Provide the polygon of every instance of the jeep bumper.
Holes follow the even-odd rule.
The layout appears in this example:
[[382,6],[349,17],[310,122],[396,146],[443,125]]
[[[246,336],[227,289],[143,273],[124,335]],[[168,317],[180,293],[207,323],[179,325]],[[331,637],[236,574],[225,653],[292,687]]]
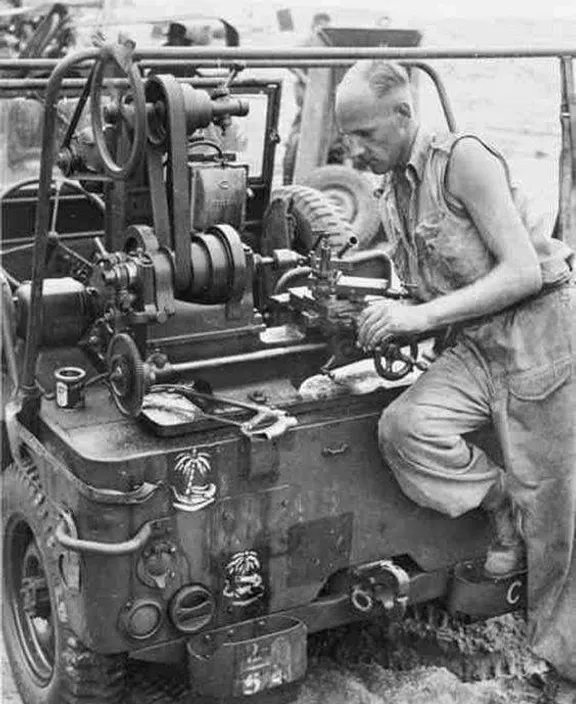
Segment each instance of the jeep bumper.
[[305,624],[296,618],[280,615],[271,615],[192,637],[187,642],[188,665],[193,688],[199,695],[223,698],[250,696],[300,679],[305,675],[307,664],[307,630]]

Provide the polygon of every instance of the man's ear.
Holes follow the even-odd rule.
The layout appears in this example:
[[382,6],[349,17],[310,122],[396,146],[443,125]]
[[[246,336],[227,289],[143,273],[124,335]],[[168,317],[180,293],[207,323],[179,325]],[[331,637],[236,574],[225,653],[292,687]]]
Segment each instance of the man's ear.
[[413,116],[413,110],[411,104],[407,101],[401,101],[395,104],[394,111],[400,116],[404,118],[411,119]]

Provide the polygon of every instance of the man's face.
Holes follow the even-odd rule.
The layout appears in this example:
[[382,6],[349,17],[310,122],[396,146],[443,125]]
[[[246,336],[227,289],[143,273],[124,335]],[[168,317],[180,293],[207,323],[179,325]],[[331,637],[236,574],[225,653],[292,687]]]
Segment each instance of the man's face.
[[411,137],[410,128],[410,119],[397,108],[403,97],[404,89],[397,89],[381,98],[376,97],[366,82],[351,86],[347,84],[339,88],[336,101],[336,119],[341,130],[349,138],[352,157],[359,157],[375,174],[383,174],[399,165],[408,157]]

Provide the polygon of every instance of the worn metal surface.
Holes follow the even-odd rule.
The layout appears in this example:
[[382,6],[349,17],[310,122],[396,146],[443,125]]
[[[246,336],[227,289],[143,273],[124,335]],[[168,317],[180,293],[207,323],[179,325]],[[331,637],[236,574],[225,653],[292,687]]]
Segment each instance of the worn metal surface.
[[[184,561],[177,563],[175,576],[159,590],[128,578],[141,554],[138,550],[132,557],[84,555],[82,594],[70,595],[71,620],[85,637],[112,648],[121,646],[122,637],[116,629],[116,617],[126,601],[155,596],[165,609],[179,587],[193,582],[204,584],[216,595],[216,613],[212,625],[224,624],[256,614],[298,609],[305,621],[320,610],[311,604],[323,585],[338,570],[389,556],[408,554],[424,570],[443,568],[473,554],[481,554],[486,546],[486,527],[480,515],[459,518],[457,531],[452,520],[413,506],[400,492],[386,467],[374,462],[379,456],[374,429],[380,409],[393,394],[352,401],[343,409],[341,399],[315,404],[290,403],[290,413],[297,413],[300,425],[272,444],[273,455],[253,455],[250,442],[225,426],[159,440],[137,424],[123,419],[99,389],[88,389],[86,410],[62,412],[48,402],[44,403],[42,440],[60,461],[42,466],[40,475],[51,487],[50,492],[73,509],[81,540],[106,544],[130,540],[147,521],[166,517],[166,533],[155,541],[171,540]],[[210,458],[210,473],[202,483],[214,498],[191,512],[173,509],[169,469],[194,449]],[[248,607],[237,606],[226,595],[222,577],[228,564],[244,551],[255,551],[263,593]],[[135,502],[121,501],[121,493],[143,484],[163,487]],[[177,635],[167,622],[148,643],[160,642]],[[117,492],[116,504],[93,501],[101,490]],[[76,621],[76,614],[95,613],[95,617]],[[64,457],[70,470],[63,473],[60,468]],[[110,575],[114,575],[115,589],[110,589]],[[78,489],[84,484],[92,484],[94,489]]]

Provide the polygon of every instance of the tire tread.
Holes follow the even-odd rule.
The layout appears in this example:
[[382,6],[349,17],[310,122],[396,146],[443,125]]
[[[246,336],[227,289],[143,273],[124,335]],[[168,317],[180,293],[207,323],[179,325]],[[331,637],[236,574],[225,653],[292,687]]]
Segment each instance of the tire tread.
[[[25,682],[25,666],[15,667],[15,662],[19,661],[18,644],[11,643],[12,635],[4,619],[4,639],[15,682],[25,704],[121,704],[126,702],[126,655],[105,655],[96,653],[84,645],[79,638],[64,625],[58,622],[62,630],[60,652],[56,653],[55,673],[53,682],[44,692]],[[9,465],[3,475],[5,504],[11,492],[16,492],[15,496],[21,513],[24,513],[41,551],[46,557],[47,562],[53,560],[54,565],[46,564],[44,570],[52,575],[52,579],[57,579],[56,557],[53,553],[55,545],[54,526],[56,520],[55,511],[50,511],[50,504],[42,488],[37,470],[30,461]],[[28,513],[26,509],[24,503],[28,503]]]

